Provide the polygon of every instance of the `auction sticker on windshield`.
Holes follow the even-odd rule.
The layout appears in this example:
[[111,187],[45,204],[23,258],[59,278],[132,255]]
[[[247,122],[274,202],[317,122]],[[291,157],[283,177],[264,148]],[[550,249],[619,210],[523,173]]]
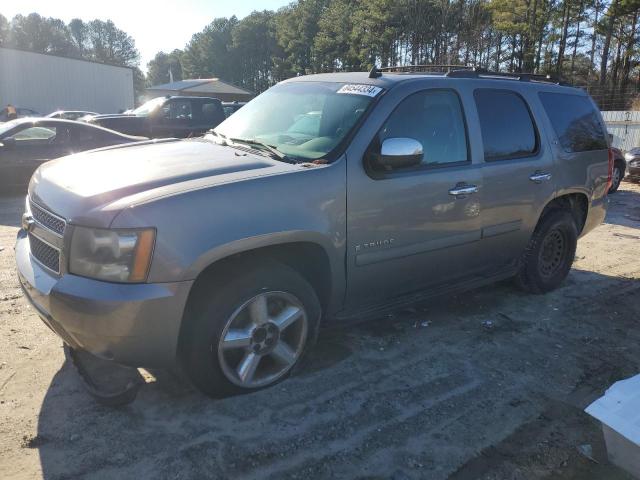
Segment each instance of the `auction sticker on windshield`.
[[354,94],[363,95],[371,97],[375,97],[382,89],[382,88],[370,85],[358,84],[346,84],[341,87],[337,92],[339,94]]

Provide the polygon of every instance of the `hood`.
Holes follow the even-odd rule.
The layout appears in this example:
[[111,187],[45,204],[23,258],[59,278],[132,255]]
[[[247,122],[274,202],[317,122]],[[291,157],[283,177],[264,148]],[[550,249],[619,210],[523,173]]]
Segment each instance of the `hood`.
[[73,223],[99,227],[107,227],[120,210],[135,203],[192,189],[243,180],[252,177],[272,174],[293,169],[293,165],[246,153],[202,139],[165,141],[156,143],[131,144],[76,154],[45,163],[34,173],[29,186],[29,194],[32,200]]

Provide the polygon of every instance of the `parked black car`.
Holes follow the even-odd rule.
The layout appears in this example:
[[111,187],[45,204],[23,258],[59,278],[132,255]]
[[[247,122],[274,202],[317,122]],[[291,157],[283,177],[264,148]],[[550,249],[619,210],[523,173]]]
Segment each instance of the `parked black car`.
[[47,115],[46,118],[56,118],[70,120],[77,120],[87,115],[94,116],[99,114],[95,112],[82,111],[78,111],[58,110]]
[[635,181],[640,181],[640,147],[634,147],[625,154],[625,158],[627,162],[628,170],[628,179]]
[[215,127],[226,118],[221,101],[215,98],[205,97],[175,96],[171,97],[160,97],[149,101],[128,114],[98,115],[82,120],[130,135],[140,135],[152,138],[171,137],[182,138],[198,136]]
[[223,109],[224,111],[225,117],[228,117],[244,106],[248,102],[242,102],[234,101],[232,102],[222,102]]
[[11,121],[0,125],[0,191],[7,191],[26,186],[35,170],[46,161],[71,154],[97,148],[145,140],[146,138],[126,135],[99,127],[67,120],[24,118]]

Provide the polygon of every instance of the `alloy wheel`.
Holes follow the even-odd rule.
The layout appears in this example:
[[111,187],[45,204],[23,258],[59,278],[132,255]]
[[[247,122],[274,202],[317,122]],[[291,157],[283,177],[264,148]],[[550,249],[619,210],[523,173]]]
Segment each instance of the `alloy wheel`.
[[305,310],[301,302],[294,296],[289,293],[277,291],[261,293],[247,301],[236,310],[227,321],[217,346],[218,358],[222,371],[229,381],[243,388],[257,388],[273,383],[290,370],[302,354],[307,336],[308,322]]

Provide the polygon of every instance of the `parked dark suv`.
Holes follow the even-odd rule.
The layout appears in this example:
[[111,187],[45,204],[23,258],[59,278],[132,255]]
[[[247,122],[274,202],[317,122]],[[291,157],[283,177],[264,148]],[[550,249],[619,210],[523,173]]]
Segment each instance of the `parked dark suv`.
[[538,295],[559,288],[572,266],[578,238],[600,225],[605,216],[613,167],[602,117],[586,92],[529,75],[506,75],[474,70],[454,70],[447,73],[375,72],[299,76],[276,85],[247,104],[203,138],[109,149],[47,163],[34,174],[16,250],[19,279],[27,296],[44,320],[70,347],[82,364],[99,362],[136,367],[162,367],[179,362],[194,384],[210,395],[218,396],[264,388],[286,377],[315,340],[320,322],[370,316],[407,303],[511,278],[524,290]]
[[149,101],[128,114],[96,115],[85,118],[87,122],[127,134],[154,138],[169,137],[182,138],[198,136],[215,127],[225,119],[225,114],[220,100],[208,97],[173,96],[171,97],[160,97]]

